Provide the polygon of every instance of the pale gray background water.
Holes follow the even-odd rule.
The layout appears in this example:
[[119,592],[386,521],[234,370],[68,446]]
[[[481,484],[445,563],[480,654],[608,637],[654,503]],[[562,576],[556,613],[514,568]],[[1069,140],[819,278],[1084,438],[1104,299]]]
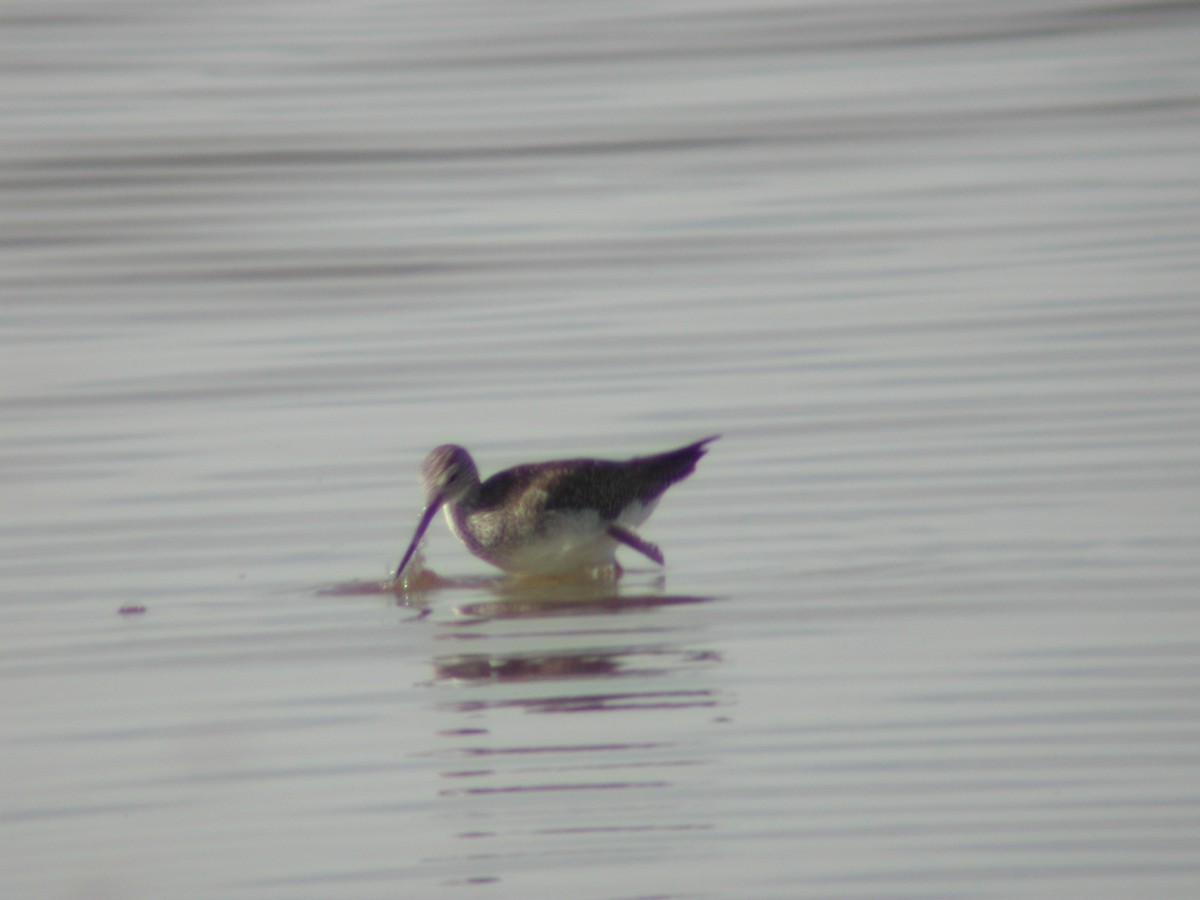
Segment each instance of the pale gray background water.
[[[0,2],[0,476],[4,480],[0,543],[0,894],[7,897],[1192,897],[1200,886],[1200,10],[1195,3],[978,2],[689,3],[63,2]],[[563,454],[634,455],[717,432],[725,436],[644,528],[668,556],[663,573],[631,556],[620,603],[534,604],[476,589],[441,592],[426,620],[366,587],[394,565],[419,511],[418,463],[433,444],[453,440],[472,448],[484,470]],[[484,573],[437,523],[427,561],[445,575]]]

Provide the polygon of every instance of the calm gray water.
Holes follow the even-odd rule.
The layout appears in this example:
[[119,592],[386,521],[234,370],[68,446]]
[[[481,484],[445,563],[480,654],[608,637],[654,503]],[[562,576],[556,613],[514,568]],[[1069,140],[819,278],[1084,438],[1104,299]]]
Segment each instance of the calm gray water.
[[[0,2],[0,716],[0,895],[54,898],[387,898],[1195,897],[1200,880],[1200,8],[1191,3],[1014,2],[662,3],[70,2]],[[520,462],[573,455],[630,456],[716,433],[725,435],[642,530],[666,552],[664,570],[631,556],[617,594],[505,591],[486,582],[403,599],[378,588],[416,524],[422,456],[446,440],[470,447],[485,473]],[[488,574],[437,522],[424,548],[429,566],[459,580]]]

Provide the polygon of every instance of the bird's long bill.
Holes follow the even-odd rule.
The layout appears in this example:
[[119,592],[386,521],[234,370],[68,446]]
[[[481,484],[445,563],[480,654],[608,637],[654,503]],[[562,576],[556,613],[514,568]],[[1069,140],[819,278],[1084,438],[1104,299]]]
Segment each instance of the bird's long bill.
[[417,548],[425,532],[442,505],[442,500],[439,496],[430,500],[422,514],[411,542],[396,570],[395,579],[399,580],[404,570]]

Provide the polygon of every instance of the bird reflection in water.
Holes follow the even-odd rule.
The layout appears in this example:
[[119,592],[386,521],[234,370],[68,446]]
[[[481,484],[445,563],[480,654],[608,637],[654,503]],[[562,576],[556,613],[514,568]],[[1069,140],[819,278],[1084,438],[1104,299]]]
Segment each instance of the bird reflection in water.
[[[503,651],[437,654],[432,659],[435,681],[478,684],[663,676],[679,670],[719,662],[717,652],[679,644],[669,638],[675,627],[660,619],[649,625],[642,616],[660,609],[705,603],[715,598],[665,592],[664,576],[637,586],[616,579],[586,575],[571,577],[492,575],[446,578],[425,567],[417,552],[405,580],[344,585],[326,592],[341,595],[392,594],[398,605],[418,612],[409,622],[427,618],[436,607],[435,600],[447,594],[474,598],[455,605],[450,620],[437,619],[437,641],[470,641],[473,650],[489,643],[503,644]],[[577,711],[602,708],[665,707],[716,705],[709,691],[646,691],[575,695],[537,700],[491,699],[483,706],[519,706],[538,711]],[[489,633],[488,623],[519,620],[531,623],[567,618],[630,616],[635,616],[619,625],[589,623],[565,632],[548,627],[501,635]],[[594,638],[586,648],[576,648],[581,639]],[[570,646],[546,647],[560,641]]]
[[[562,632],[548,628],[500,637],[506,651],[441,654],[433,658],[435,680],[465,683],[507,683],[661,676],[698,665],[710,665],[720,660],[715,651],[683,646],[670,639],[671,625],[663,622],[647,623],[638,616],[661,608],[702,603],[712,598],[647,591],[623,593],[593,585],[525,585],[520,591],[511,588],[495,598],[464,604],[457,608],[458,617],[439,638],[446,640],[486,641],[492,636],[479,631],[492,621],[518,620],[530,623],[573,617],[609,617],[633,613],[638,621],[596,625]],[[490,700],[484,705],[515,705],[538,711],[581,711],[585,709],[708,705],[714,702],[708,691],[640,690],[632,693],[578,694],[555,698]],[[558,638],[571,645],[582,639],[594,638],[587,647],[545,648],[546,642]],[[516,649],[513,642],[527,645],[525,650]]]

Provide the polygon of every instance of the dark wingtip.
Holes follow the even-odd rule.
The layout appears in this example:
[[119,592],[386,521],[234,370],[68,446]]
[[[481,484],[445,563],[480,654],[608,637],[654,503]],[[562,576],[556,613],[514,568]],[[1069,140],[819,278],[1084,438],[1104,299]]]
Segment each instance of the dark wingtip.
[[707,445],[721,437],[721,434],[715,434],[687,445],[672,453],[690,456],[693,460],[697,460],[706,453],[708,449]]
[[715,434],[688,445],[682,449],[686,451],[690,451],[694,455],[694,459],[697,460],[705,454],[708,449],[707,445],[721,437],[721,434]]
[[631,461],[641,463],[642,476],[646,479],[644,497],[657,497],[671,485],[689,476],[694,470],[697,463],[706,453],[706,445],[717,439],[721,436],[716,434],[671,451]]

